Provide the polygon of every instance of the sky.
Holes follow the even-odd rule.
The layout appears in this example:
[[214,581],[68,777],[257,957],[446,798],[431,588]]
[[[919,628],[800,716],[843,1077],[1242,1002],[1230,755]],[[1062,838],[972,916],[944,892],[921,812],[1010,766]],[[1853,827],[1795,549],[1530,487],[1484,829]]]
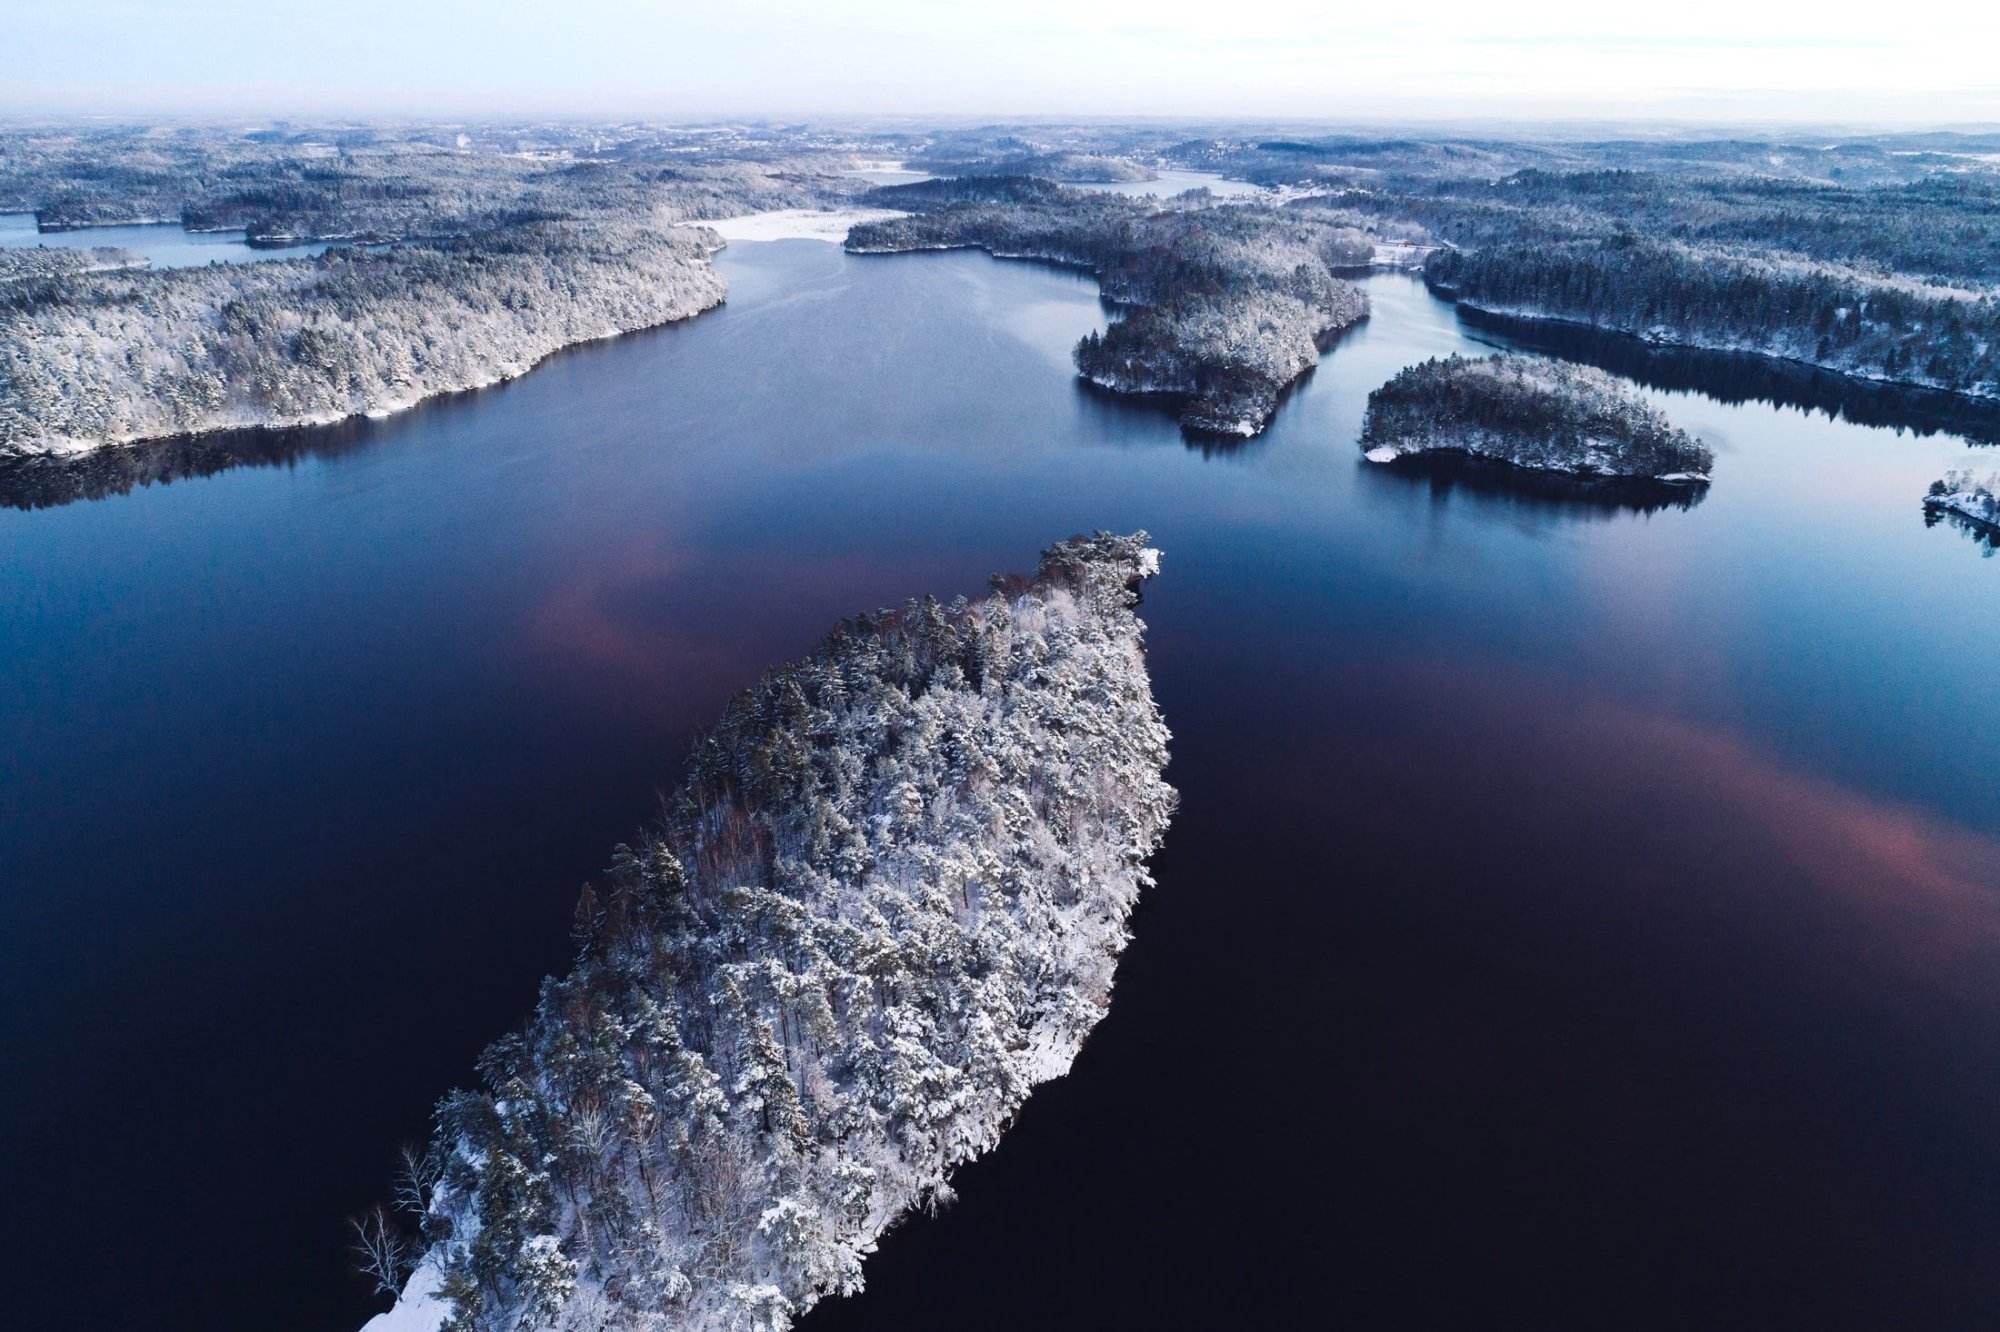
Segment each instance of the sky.
[[1626,119],[1905,124],[2000,122],[2000,5],[1914,0],[1885,4],[1683,0],[1649,4],[1446,0],[1358,5],[1335,0],[998,0],[668,0],[358,0],[290,6],[263,0],[0,0],[0,114],[596,116],[1132,116],[1372,119]]

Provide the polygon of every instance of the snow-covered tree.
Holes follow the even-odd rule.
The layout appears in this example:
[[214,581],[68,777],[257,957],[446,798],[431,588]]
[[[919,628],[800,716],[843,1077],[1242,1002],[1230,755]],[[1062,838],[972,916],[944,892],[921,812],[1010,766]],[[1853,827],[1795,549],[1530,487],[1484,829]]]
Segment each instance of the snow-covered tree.
[[575,969],[545,983],[531,1019],[481,1057],[482,1093],[457,1092],[439,1108],[435,1145],[443,1166],[429,1192],[428,1255],[459,1326],[499,1329],[778,1329],[826,1294],[856,1290],[877,1236],[907,1209],[948,1196],[951,1169],[992,1146],[1033,1085],[1064,1070],[1106,1008],[1127,922],[1175,799],[1162,777],[1167,741],[1145,671],[1135,588],[1159,567],[1143,536],[1076,538],[1048,549],[1033,579],[1000,579],[981,601],[921,602],[844,622],[811,659],[770,672],[697,745],[663,827],[618,852],[578,914]]
[[1522,355],[1498,354],[1486,358],[1438,357],[1404,369],[1370,394],[1360,442],[1370,461],[1383,462],[1432,453],[1456,453],[1531,470],[1694,484],[1706,483],[1715,460],[1709,447],[1670,424],[1663,412],[1613,376],[1595,368]]

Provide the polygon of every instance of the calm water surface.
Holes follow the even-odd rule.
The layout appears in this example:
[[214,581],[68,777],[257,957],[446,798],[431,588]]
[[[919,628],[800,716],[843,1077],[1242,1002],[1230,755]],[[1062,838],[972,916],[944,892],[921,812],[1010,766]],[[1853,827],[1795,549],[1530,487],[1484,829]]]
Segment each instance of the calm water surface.
[[858,259],[809,241],[728,250],[729,305],[687,325],[562,354],[522,381],[374,424],[200,462],[168,453],[98,481],[110,498],[0,513],[0,1124],[8,1149],[7,1304],[22,1327],[347,1330],[374,1306],[343,1268],[341,1218],[387,1192],[391,1152],[563,961],[573,894],[672,783],[691,732],[768,662],[807,650],[838,615],[923,592],[970,592],[1070,531],[1148,527],[1167,557],[1144,611],[1183,798],[1107,1019],[1070,1076],[1038,1091],[1000,1151],[964,1172],[957,1206],[895,1232],[869,1270],[869,1293],[813,1315],[815,1328],[1967,1326],[2000,1318],[2000,688],[2000,562],[1917,507],[1928,481],[1986,450],[1763,404],[1649,389],[1719,453],[1714,490],[1693,507],[1642,511],[1370,470],[1353,447],[1367,391],[1411,361],[1483,344],[1410,278],[1370,279],[1376,315],[1340,343],[1263,438],[1233,450],[1189,448],[1166,415],[1079,389],[1067,348],[1104,316],[1087,280],[965,253]]
[[241,231],[187,232],[177,223],[98,226],[58,232],[38,232],[34,214],[0,214],[0,248],[42,246],[54,248],[117,247],[145,256],[155,268],[200,266],[215,262],[247,262],[301,257],[319,253],[330,247],[327,243],[317,242],[275,248],[250,246]]

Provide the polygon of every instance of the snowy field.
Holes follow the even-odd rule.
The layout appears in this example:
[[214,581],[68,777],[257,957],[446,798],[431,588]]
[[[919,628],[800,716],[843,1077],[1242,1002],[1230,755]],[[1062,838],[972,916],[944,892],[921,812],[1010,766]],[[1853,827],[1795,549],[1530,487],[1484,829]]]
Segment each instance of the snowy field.
[[718,232],[725,240],[750,242],[795,239],[811,239],[840,244],[854,225],[904,216],[900,211],[879,209],[855,209],[833,210],[790,209],[750,214],[731,218],[684,224],[704,226]]

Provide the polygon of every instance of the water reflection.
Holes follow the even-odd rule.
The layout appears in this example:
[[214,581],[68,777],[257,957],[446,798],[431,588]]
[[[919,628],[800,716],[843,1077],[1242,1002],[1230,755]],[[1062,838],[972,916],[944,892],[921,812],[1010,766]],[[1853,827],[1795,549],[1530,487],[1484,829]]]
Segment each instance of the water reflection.
[[1460,492],[1482,502],[1545,514],[1584,519],[1606,519],[1625,513],[1650,514],[1666,510],[1689,511],[1707,496],[1708,485],[1673,484],[1642,478],[1580,476],[1516,467],[1459,453],[1440,452],[1399,458],[1383,465],[1359,460],[1356,465],[1365,485],[1427,488],[1434,501],[1443,504]]
[[1458,316],[1469,327],[1503,336],[1510,345],[1595,366],[1659,389],[1697,393],[1733,405],[1759,400],[1870,426],[1882,426],[1919,435],[1953,434],[1981,444],[2000,444],[2000,402],[1982,401],[1942,391],[1862,381],[1799,363],[1746,354],[1653,345],[1631,336],[1578,325],[1525,320],[1461,308]]
[[1926,507],[1923,511],[1925,528],[1933,528],[1942,523],[1955,527],[1977,546],[1982,557],[1991,558],[2000,547],[2000,529],[1976,521],[1964,515],[1948,510]]
[[125,494],[139,487],[169,484],[179,479],[203,477],[239,467],[286,467],[311,458],[342,456],[367,447],[383,435],[389,423],[358,417],[327,426],[279,429],[258,428],[215,432],[102,448],[76,456],[46,455],[0,460],[0,507],[27,510],[53,508],[81,500],[95,500]]

